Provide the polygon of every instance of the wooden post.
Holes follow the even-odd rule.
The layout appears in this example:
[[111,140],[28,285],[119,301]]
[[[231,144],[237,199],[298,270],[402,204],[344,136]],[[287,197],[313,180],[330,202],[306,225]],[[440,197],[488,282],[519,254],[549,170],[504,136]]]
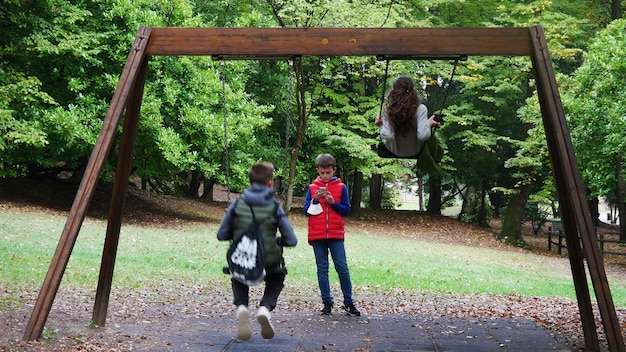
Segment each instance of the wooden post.
[[548,230],[548,251],[551,251],[552,239],[552,227],[549,227]]
[[92,321],[100,327],[105,325],[117,251],[124,207],[131,168],[134,148],[139,122],[139,115],[148,63],[149,58],[145,57],[139,69],[139,73],[130,97],[126,113],[124,128],[119,152],[118,161],[109,211],[108,222],[96,295]]
[[546,135],[561,207],[562,221],[567,243],[568,250],[587,348],[596,351],[600,349],[594,319],[583,259],[586,259],[601,315],[610,351],[624,351],[625,349],[606,276],[601,255],[594,234],[592,221],[571,141],[552,66],[543,30],[538,26],[530,28],[534,50],[532,56],[533,64],[537,77],[538,93]]
[[42,333],[55,297],[59,287],[77,237],[93,195],[101,171],[117,130],[122,112],[125,107],[127,97],[136,77],[136,70],[144,55],[146,42],[145,38],[150,34],[150,28],[142,28],[136,38],[120,78],[119,83],[104,121],[102,129],[90,158],[84,175],[71,208],[55,253],[23,336],[24,340],[34,340],[40,337]]

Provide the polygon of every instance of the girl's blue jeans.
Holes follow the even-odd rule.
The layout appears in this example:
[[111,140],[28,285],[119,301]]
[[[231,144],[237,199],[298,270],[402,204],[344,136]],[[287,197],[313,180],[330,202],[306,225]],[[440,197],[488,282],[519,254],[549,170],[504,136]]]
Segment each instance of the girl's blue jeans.
[[345,306],[353,305],[352,292],[352,285],[346,257],[344,242],[343,240],[328,239],[330,240],[319,240],[311,242],[316,259],[318,282],[323,303],[333,303],[333,298],[330,287],[329,278],[329,260],[328,255],[330,251],[334,266],[338,275],[343,296],[343,302]]

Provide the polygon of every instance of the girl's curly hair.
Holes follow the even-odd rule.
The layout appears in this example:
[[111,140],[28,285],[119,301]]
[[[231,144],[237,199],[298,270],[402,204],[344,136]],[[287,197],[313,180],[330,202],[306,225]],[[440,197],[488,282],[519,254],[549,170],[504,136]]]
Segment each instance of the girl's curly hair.
[[416,90],[413,79],[407,76],[400,76],[392,83],[392,88],[387,97],[386,110],[388,120],[395,134],[404,137],[411,131],[416,130],[416,116],[417,110],[421,102],[421,97]]

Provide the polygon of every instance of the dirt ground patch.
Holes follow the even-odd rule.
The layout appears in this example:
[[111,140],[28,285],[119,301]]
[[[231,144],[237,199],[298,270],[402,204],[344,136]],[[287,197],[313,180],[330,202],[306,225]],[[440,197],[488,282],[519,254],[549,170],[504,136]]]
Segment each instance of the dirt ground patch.
[[[355,296],[359,297],[358,303],[365,311],[380,314],[391,313],[398,314],[441,315],[493,318],[530,318],[560,341],[575,350],[584,345],[577,303],[567,299],[528,298],[515,295],[445,295],[430,297],[400,291],[393,295],[371,292],[366,289],[356,289]],[[21,295],[27,304],[15,306],[3,298],[6,294],[0,279],[0,296],[3,307],[0,311],[0,351],[114,351],[151,350],[150,341],[138,334],[121,334],[116,329],[89,329],[85,324],[90,318],[93,293],[64,288],[55,301],[51,323],[64,333],[58,336],[48,331],[41,340],[32,342],[20,341],[37,293],[26,290]],[[159,293],[159,298],[155,299],[151,289],[112,293],[110,315],[115,324],[132,324],[142,320],[161,325],[162,330],[173,324],[192,324],[189,316],[207,314],[231,314],[232,310],[228,288],[221,289],[194,286],[189,288],[185,283],[172,283],[172,287]],[[346,228],[373,233],[387,234],[389,228],[394,228],[395,235],[423,240],[502,249],[512,251],[527,251],[528,249],[511,248],[500,243],[495,239],[500,224],[494,220],[490,229],[479,228],[447,217],[426,214],[415,211],[365,210],[346,219]],[[237,196],[217,189],[215,195],[216,201],[209,202],[153,194],[131,187],[127,198],[123,222],[144,226],[168,227],[177,226],[182,222],[219,222],[228,204],[228,198],[233,199]],[[76,184],[66,184],[46,179],[30,179],[14,180],[0,179],[0,209],[7,207],[35,208],[42,211],[68,213],[78,188]],[[107,216],[111,190],[110,185],[101,185],[96,190],[87,215],[104,220]],[[535,237],[527,227],[525,238],[532,252],[544,255],[548,260],[562,258],[556,251],[547,251],[547,240],[543,231]],[[626,257],[612,256],[605,261],[607,274],[626,280]],[[296,298],[290,299],[289,292],[285,292],[285,305],[279,309],[294,311],[302,310],[318,311],[317,303]],[[301,199],[295,199],[290,216],[294,221],[304,221]],[[626,331],[626,310],[617,309],[622,331]],[[599,229],[608,237],[617,235],[617,229],[607,225]],[[156,349],[167,350],[167,346],[151,346]],[[596,323],[601,331],[601,321],[597,317]],[[595,316],[600,317],[595,306]]]

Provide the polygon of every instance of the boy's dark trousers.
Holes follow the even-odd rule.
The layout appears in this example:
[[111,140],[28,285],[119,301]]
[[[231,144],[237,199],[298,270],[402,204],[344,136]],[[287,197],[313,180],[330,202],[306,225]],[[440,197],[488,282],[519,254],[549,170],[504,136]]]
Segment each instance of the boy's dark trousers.
[[[260,306],[265,306],[270,312],[276,307],[278,298],[284,287],[284,282],[286,274],[286,269],[280,264],[276,264],[274,267],[266,268],[265,287],[263,296],[260,302]],[[249,286],[235,280],[231,280],[233,295],[233,303],[237,306],[242,305],[249,306]]]

